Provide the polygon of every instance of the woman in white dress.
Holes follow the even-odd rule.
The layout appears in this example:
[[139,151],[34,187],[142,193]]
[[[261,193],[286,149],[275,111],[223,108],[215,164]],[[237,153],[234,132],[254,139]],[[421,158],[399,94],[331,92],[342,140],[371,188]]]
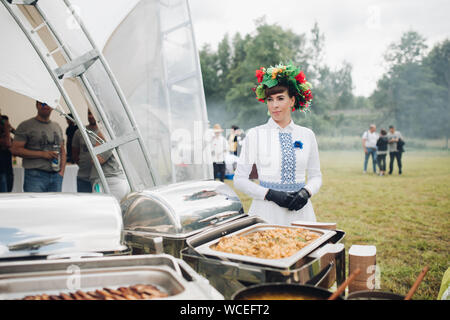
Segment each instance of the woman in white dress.
[[[243,143],[234,178],[234,184],[236,188],[253,198],[248,214],[260,216],[269,223],[284,225],[289,225],[294,220],[316,221],[315,215],[310,198],[318,192],[322,183],[322,179],[317,142],[313,130],[294,124],[290,114],[296,110],[305,111],[312,101],[311,86],[306,80],[304,73],[297,67],[290,65],[279,65],[268,69],[262,68],[256,71],[258,85],[254,90],[259,101],[266,103],[271,117],[267,123],[250,129]],[[248,179],[254,163],[257,168],[259,184]]]

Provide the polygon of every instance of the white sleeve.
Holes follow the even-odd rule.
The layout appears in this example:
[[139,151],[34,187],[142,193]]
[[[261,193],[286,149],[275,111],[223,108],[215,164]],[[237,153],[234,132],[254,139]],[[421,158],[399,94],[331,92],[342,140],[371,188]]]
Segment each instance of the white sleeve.
[[233,181],[235,188],[248,195],[254,199],[264,200],[266,194],[269,189],[261,186],[253,182],[248,178],[252,170],[253,164],[255,163],[257,154],[257,144],[251,142],[254,142],[252,138],[256,138],[256,133],[252,129],[243,141],[241,152],[239,159],[238,159]]
[[310,152],[306,169],[307,181],[305,187],[313,197],[319,190],[322,184],[322,176],[320,168],[320,160],[319,158],[318,145],[314,134],[311,130],[310,140],[311,146],[311,150]]

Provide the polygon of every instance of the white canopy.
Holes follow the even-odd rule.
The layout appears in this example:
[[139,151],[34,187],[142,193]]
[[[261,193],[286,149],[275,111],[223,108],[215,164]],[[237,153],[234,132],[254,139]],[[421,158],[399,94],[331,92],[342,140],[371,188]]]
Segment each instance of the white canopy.
[[[0,86],[12,90],[35,100],[44,101],[51,105],[60,100],[60,94],[49,74],[42,63],[38,55],[22,31],[3,5],[0,5],[0,29],[2,44],[2,50],[0,50]],[[140,0],[71,0],[74,9],[81,17],[97,46],[102,50],[114,30]],[[60,24],[76,25],[68,10],[65,10],[66,14],[60,16]],[[39,0],[41,6],[51,2],[53,10],[60,10],[58,1],[50,0]],[[101,21],[101,27],[98,26]]]
[[14,91],[23,95],[31,97],[35,100],[44,101],[54,106],[55,101],[59,101],[60,94],[49,74],[42,63],[38,55],[24,34],[15,22],[4,6],[0,4],[0,28],[2,47],[0,51],[0,86]]
[[[192,32],[189,8],[186,0],[70,0],[73,9],[80,17],[98,49],[103,52],[130,106],[154,164],[163,184],[179,181],[212,177],[212,167],[207,159],[209,154],[204,146],[203,133],[208,125],[198,54]],[[0,53],[0,86],[36,100],[44,101],[54,106],[61,102],[60,94],[40,58],[24,34],[4,6],[0,3],[0,31],[3,49]],[[75,57],[80,56],[91,50],[91,46],[63,1],[39,0],[38,4],[50,18],[54,28]],[[103,82],[97,83],[99,68],[90,68],[87,75],[97,93],[101,95],[100,103],[121,131],[121,111],[117,104],[113,105],[109,97],[110,89]],[[43,52],[49,53],[58,48],[50,48],[38,30],[34,39]],[[29,16],[28,30],[37,29],[42,22],[38,17]],[[64,87],[76,90],[71,79],[64,81]],[[51,68],[58,68],[58,63],[45,56]],[[200,145],[201,164],[192,152],[198,151]],[[173,135],[174,131],[181,129],[183,134]],[[88,104],[80,99],[75,105]]]

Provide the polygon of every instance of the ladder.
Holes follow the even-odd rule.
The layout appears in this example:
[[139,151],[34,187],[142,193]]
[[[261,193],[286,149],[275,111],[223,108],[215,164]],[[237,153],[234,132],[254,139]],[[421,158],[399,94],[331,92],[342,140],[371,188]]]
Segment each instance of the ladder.
[[[0,0],[24,33],[43,63],[53,80],[60,93],[65,104],[72,114],[74,119],[86,144],[104,189],[106,193],[111,193],[97,155],[110,150],[115,151],[123,168],[129,184],[132,191],[140,191],[159,184],[157,173],[153,169],[151,161],[133,115],[121,90],[105,59],[88,32],[80,18],[72,7],[68,0],[43,2],[41,6],[39,0]],[[89,108],[96,113],[106,130],[107,142],[94,147],[91,143],[88,134],[73,102],[63,83],[65,79],[72,79],[79,82],[82,93],[89,103]],[[42,34],[43,28],[50,36],[57,47],[50,51],[46,48]],[[65,26],[60,23],[61,16],[69,14],[74,20],[76,26],[66,27],[71,30],[65,30]],[[30,17],[40,20],[39,25],[33,27]],[[58,54],[63,57],[63,63],[57,63],[55,58]],[[70,32],[76,32],[77,39],[69,37]],[[57,30],[54,25],[59,25]]]

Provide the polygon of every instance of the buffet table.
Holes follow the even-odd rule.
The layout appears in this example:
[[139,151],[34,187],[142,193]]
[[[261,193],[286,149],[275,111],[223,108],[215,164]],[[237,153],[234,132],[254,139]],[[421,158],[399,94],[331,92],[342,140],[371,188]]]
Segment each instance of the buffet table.
[[[62,184],[62,192],[72,192],[77,193],[77,175],[79,167],[75,164],[70,164],[66,166]],[[24,167],[13,167],[14,179],[12,192],[23,192],[24,174]]]

